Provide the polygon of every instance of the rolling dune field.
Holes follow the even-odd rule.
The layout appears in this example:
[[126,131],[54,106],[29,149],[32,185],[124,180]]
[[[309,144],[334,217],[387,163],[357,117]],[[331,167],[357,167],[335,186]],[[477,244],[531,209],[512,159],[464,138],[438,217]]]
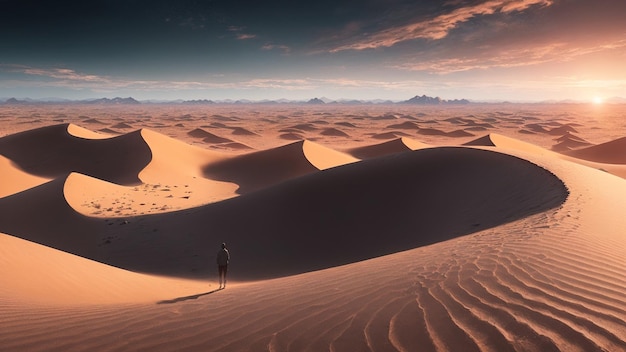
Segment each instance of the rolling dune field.
[[[137,106],[27,105],[0,108],[0,351],[601,351],[626,351],[626,151],[626,106],[482,104],[444,107],[376,105],[334,106],[278,105],[221,105],[197,106],[144,104]],[[227,289],[217,289],[216,251],[224,241],[231,252]]]

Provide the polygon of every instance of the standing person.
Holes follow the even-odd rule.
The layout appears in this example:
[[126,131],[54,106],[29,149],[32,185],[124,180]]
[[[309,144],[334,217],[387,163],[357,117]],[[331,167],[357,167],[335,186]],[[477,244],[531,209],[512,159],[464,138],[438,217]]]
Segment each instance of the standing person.
[[219,289],[225,288],[226,284],[226,278],[228,263],[229,265],[230,255],[225,243],[221,243],[221,248],[217,254],[217,260],[219,279],[220,286]]

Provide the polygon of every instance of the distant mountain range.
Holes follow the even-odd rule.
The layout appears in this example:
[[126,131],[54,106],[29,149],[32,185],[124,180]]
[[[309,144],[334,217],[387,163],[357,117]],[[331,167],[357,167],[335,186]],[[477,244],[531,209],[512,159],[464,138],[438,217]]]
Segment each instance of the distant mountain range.
[[408,100],[400,103],[403,104],[428,105],[456,105],[469,104],[470,102],[469,100],[465,99],[444,100],[438,97],[431,97],[424,95],[420,96],[416,96]]
[[[206,99],[190,100],[146,100],[140,101],[131,97],[123,98],[121,97],[77,100],[73,100],[58,98],[49,98],[35,99],[27,98],[21,99],[13,98],[0,98],[0,104],[7,105],[53,104],[81,104],[104,105],[126,105],[149,104],[170,104],[193,105],[230,104],[261,104],[265,105],[278,104],[334,105],[396,104],[409,105],[462,105],[476,103],[510,103],[506,101],[485,101],[481,102],[471,101],[467,99],[460,99],[446,100],[439,97],[432,97],[424,95],[417,95],[412,98],[402,101],[384,100],[380,99],[364,100],[333,100],[325,97],[317,98],[317,97],[307,100],[290,100],[286,99],[270,100],[233,100],[229,99],[223,100],[210,100]],[[536,102],[534,103],[557,104],[567,104],[588,103],[583,101],[569,100],[553,100],[549,101]],[[615,104],[626,104],[626,98],[616,97],[605,99],[604,103]]]
[[3,103],[7,105],[16,105],[39,104],[91,104],[114,105],[124,105],[141,104],[141,102],[136,100],[131,97],[125,98],[117,97],[112,99],[106,98],[93,99],[81,100],[72,100],[55,98],[37,99],[32,99],[28,98],[24,99],[8,98]]

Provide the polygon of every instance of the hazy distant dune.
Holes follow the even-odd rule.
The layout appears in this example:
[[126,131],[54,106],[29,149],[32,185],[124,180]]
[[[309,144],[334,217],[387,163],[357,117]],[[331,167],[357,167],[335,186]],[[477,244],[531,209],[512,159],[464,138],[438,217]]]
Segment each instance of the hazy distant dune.
[[626,164],[626,137],[618,139],[582,149],[571,151],[566,154],[574,157],[597,162],[613,164]]

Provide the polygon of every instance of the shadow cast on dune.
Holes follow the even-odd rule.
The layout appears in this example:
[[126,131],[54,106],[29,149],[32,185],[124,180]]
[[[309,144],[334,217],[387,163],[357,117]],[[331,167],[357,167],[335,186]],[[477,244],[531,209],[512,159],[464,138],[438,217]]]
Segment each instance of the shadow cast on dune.
[[[495,152],[468,148],[450,147],[411,151],[340,166],[294,178],[240,197],[182,211],[106,221],[86,217],[75,212],[66,204],[62,206],[63,182],[53,182],[31,191],[0,199],[0,231],[128,270],[183,277],[206,277],[214,274],[215,253],[220,242],[227,241],[232,254],[229,278],[239,280],[274,278],[338,266],[428,245],[496,226],[557,207],[566,200],[568,192],[562,181],[546,170],[525,160]],[[37,213],[38,223],[29,223],[30,213]],[[49,216],[40,216],[50,209],[59,210]]]
[[[205,275],[213,271],[211,256],[217,244],[226,241],[232,250],[231,277],[238,279],[256,279],[278,277],[337,266],[410,249],[446,240],[496,226],[557,207],[564,202],[568,194],[566,187],[556,176],[530,162],[500,153],[466,148],[433,148],[388,156],[334,168],[290,180],[278,185],[246,195],[195,209],[140,218],[124,227],[126,241],[133,243],[132,236],[145,242],[138,234],[157,227],[159,234],[137,251],[146,253],[122,256],[116,255],[116,265],[135,270],[174,275]],[[112,244],[111,252],[123,250]]]
[[201,297],[215,293],[220,291],[224,289],[216,289],[211,291],[203,293],[188,296],[180,297],[168,300],[162,300],[157,302],[157,304],[172,304],[185,301],[191,300],[195,300]]

